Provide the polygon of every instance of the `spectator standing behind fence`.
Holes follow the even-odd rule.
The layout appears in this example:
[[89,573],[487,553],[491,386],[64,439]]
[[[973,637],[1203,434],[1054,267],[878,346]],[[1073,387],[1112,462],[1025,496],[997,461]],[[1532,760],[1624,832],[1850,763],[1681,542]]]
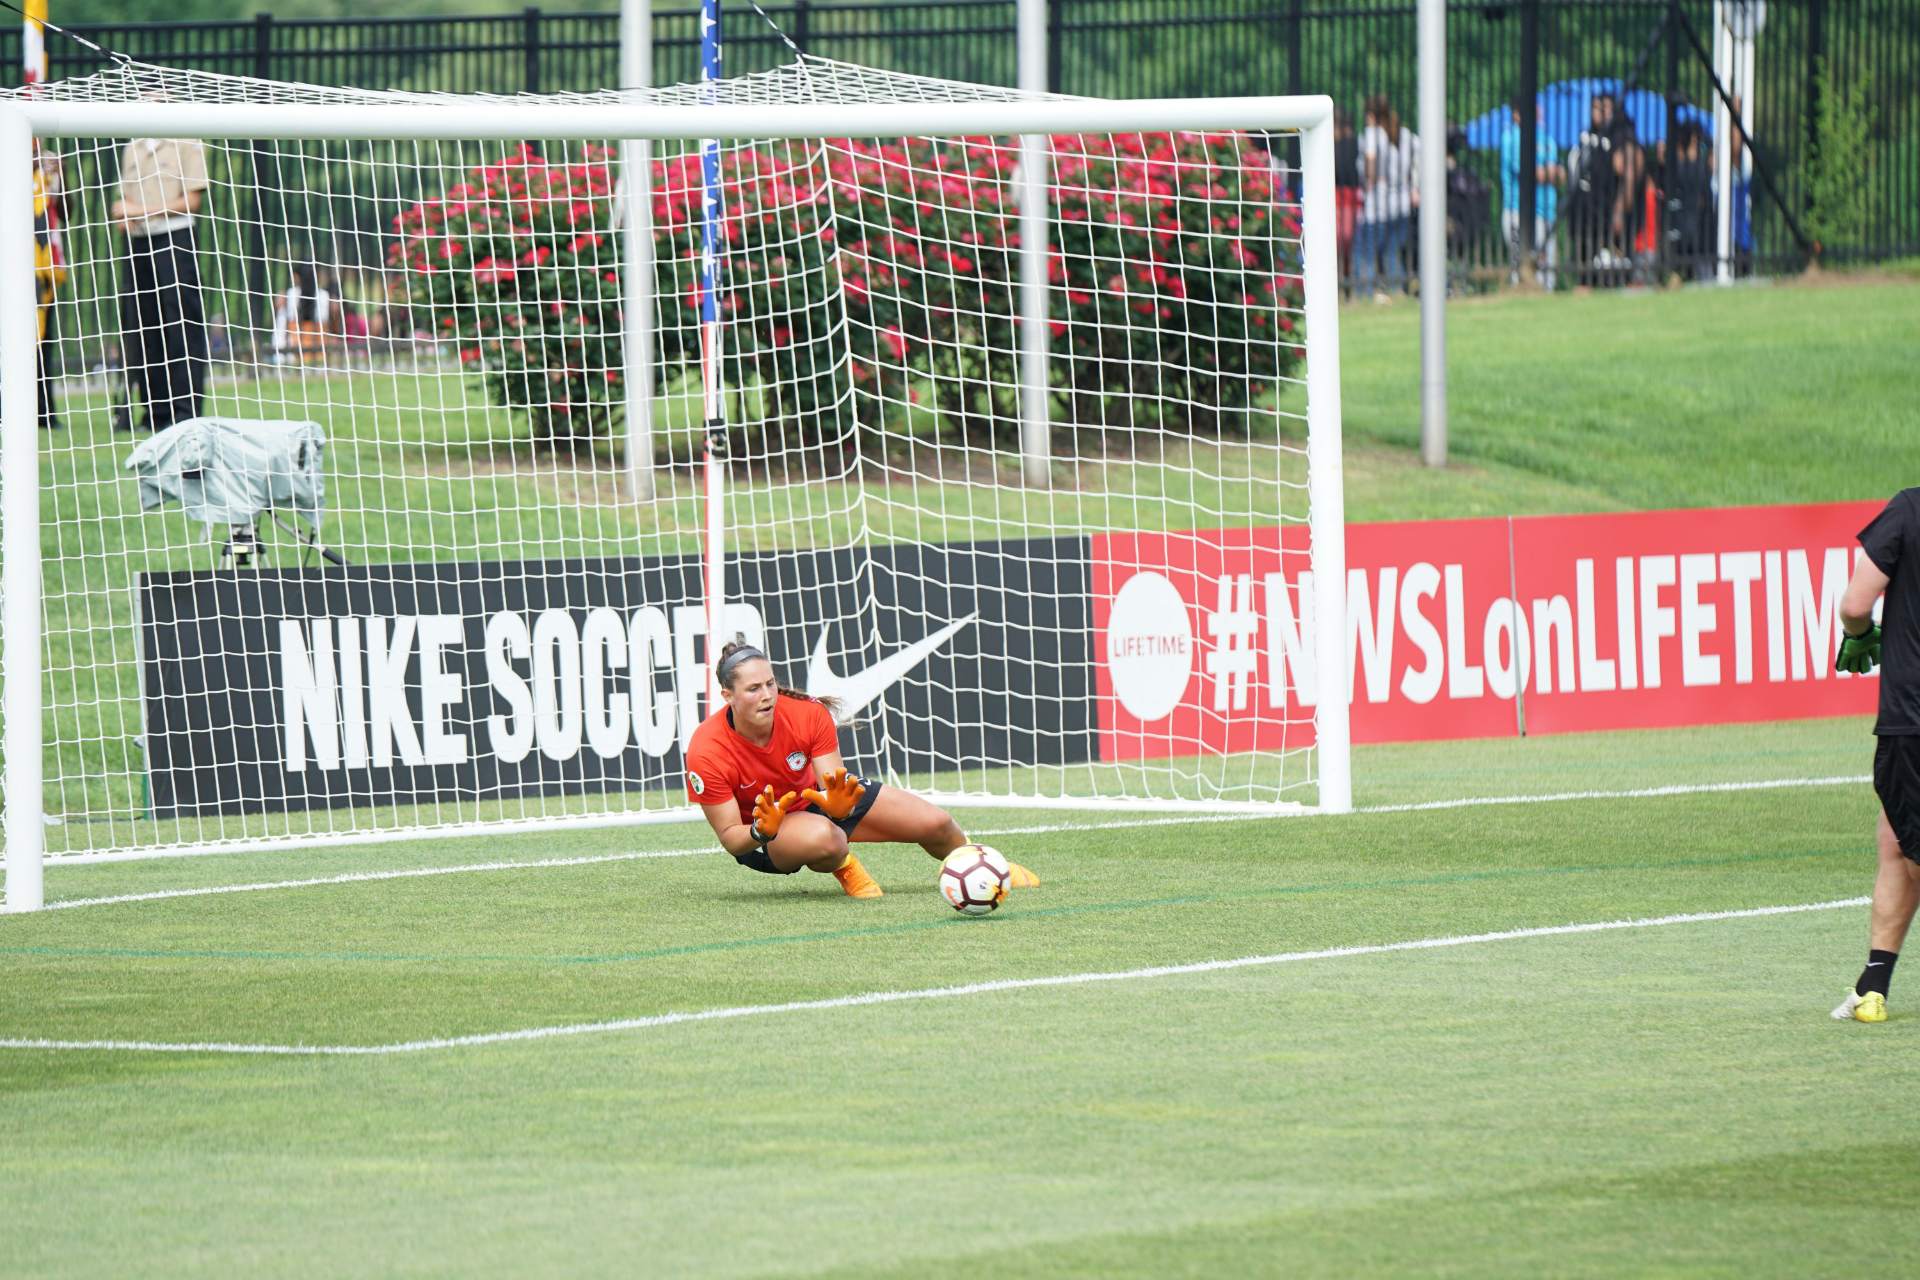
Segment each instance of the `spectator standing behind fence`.
[[1753,151],[1741,125],[1742,98],[1733,94],[1729,133],[1733,155],[1731,181],[1732,192],[1731,245],[1733,274],[1744,276],[1752,273],[1753,268],[1754,242],[1751,199],[1754,158]]
[[37,332],[35,351],[39,426],[44,429],[59,429],[61,425],[54,406],[50,327],[56,290],[67,274],[62,258],[58,228],[64,217],[64,190],[60,157],[36,144],[32,181]]
[[1700,124],[1692,119],[1680,123],[1673,139],[1658,149],[1661,163],[1660,183],[1664,194],[1663,230],[1669,266],[1682,276],[1701,281],[1713,277],[1715,230],[1715,206],[1712,190],[1711,161]]
[[121,157],[120,195],[109,212],[126,236],[127,256],[123,273],[121,316],[129,391],[137,391],[145,409],[145,426],[155,432],[201,413],[210,362],[195,248],[195,221],[208,185],[204,145],[193,139],[135,139]]
[[[1475,250],[1485,239],[1492,224],[1492,189],[1483,176],[1472,166],[1463,162],[1467,151],[1466,130],[1450,126],[1447,132],[1446,191],[1446,240],[1450,296],[1456,272],[1464,276],[1476,255]],[[1417,247],[1418,237],[1414,236],[1410,238]]]
[[1571,222],[1580,284],[1625,284],[1632,267],[1631,249],[1640,216],[1639,201],[1643,164],[1632,121],[1611,93],[1595,95],[1590,104],[1590,127],[1582,133],[1569,164],[1571,179]]
[[318,357],[322,354],[333,318],[334,300],[332,292],[321,283],[319,270],[310,264],[293,268],[293,279],[274,315],[272,337],[272,360],[277,364],[293,359],[305,360]]
[[[1537,281],[1544,290],[1553,291],[1557,282],[1558,249],[1555,229],[1560,197],[1558,184],[1567,178],[1557,147],[1542,121],[1536,132],[1534,163],[1534,211],[1533,254]],[[1518,97],[1511,106],[1509,121],[1500,138],[1499,155],[1502,190],[1502,229],[1512,259],[1511,281],[1518,283],[1522,263],[1520,194],[1523,111],[1533,110],[1537,121],[1542,118],[1538,105]]]
[[1350,285],[1353,273],[1353,253],[1357,221],[1363,202],[1362,174],[1359,153],[1359,143],[1350,114],[1337,106],[1334,112],[1334,179],[1339,275],[1343,285]]
[[1391,301],[1391,293],[1404,290],[1406,278],[1404,258],[1413,213],[1419,202],[1417,180],[1420,140],[1411,130],[1405,128],[1385,95],[1375,95],[1367,99],[1359,149],[1364,187],[1364,202],[1358,214],[1355,247],[1355,296],[1373,295],[1377,302]]

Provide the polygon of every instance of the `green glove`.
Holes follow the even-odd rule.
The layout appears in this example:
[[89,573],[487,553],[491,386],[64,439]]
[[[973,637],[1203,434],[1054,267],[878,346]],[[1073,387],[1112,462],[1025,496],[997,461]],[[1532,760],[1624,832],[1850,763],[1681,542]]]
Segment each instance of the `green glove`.
[[1855,636],[1844,632],[1835,663],[1835,671],[1864,674],[1872,670],[1881,660],[1882,633],[1880,625],[1870,625],[1869,630],[1861,635]]

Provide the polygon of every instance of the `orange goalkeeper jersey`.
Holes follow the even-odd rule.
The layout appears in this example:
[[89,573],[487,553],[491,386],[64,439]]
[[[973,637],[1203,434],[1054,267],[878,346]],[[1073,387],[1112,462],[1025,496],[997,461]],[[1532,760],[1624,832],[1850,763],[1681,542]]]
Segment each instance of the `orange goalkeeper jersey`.
[[[776,797],[818,786],[812,760],[817,756],[838,750],[837,730],[830,712],[819,702],[783,694],[775,702],[773,732],[765,747],[754,746],[731,725],[730,712],[725,708],[705,720],[694,733],[686,757],[686,793],[691,802],[706,806],[723,804],[730,798],[738,801],[743,815],[751,814],[754,797],[771,785]],[[790,811],[804,810],[810,806],[803,798]]]

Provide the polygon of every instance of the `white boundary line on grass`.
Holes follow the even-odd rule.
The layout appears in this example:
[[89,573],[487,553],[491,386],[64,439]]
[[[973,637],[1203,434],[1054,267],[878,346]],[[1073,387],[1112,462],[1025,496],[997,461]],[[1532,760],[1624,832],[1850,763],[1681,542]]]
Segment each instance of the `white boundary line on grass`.
[[470,873],[580,866],[647,859],[694,856],[718,850],[655,850],[555,859],[484,863],[339,874],[334,876],[267,882],[254,882],[48,901],[43,908],[47,911],[248,892],[303,888]]
[[[187,888],[51,901],[45,907],[46,911],[262,891],[306,888],[471,873],[570,867],[650,859],[701,856],[719,852],[709,847],[679,850],[651,850],[567,858],[483,863],[338,874],[332,876]],[[1564,802],[1599,799],[1637,799],[1696,794],[1864,784],[1872,780],[1869,775],[1838,775],[1829,777],[1688,784],[1625,790],[1597,790],[1497,797],[1479,797],[1356,808],[1358,814],[1388,814],[1487,806]],[[1128,819],[1102,823],[1062,823],[978,831],[973,834],[984,837],[1125,829],[1203,823],[1249,821],[1247,814]]]
[[1107,972],[1088,972],[899,991],[876,991],[808,1001],[723,1007],[598,1022],[568,1024],[462,1036],[369,1045],[259,1044],[223,1042],[81,1041],[22,1038],[0,1038],[0,1049],[284,1056],[383,1056],[640,1030],[684,1024],[915,1001],[946,999],[1021,990],[1153,979],[1322,960],[1439,949],[1518,940],[1785,915],[1857,907],[1870,903],[1867,897],[1831,901],[1550,926],[1263,955]]
[[1355,809],[1361,813],[1395,813],[1451,809],[1484,805],[1544,803],[1602,799],[1633,799],[1716,793],[1743,792],[1806,787],[1826,787],[1872,783],[1870,774],[1711,783],[1675,784],[1655,787],[1619,790],[1589,790],[1544,794],[1447,800],[1373,806]]
[[[1870,782],[1868,774],[1814,778],[1787,778],[1741,782],[1687,784],[1627,790],[1597,790],[1542,794],[1497,796],[1357,807],[1355,813],[1387,813],[1493,805],[1558,802],[1585,799],[1640,798],[1715,792],[1842,785]],[[48,865],[71,867],[261,853],[282,854],[424,840],[474,838],[435,831],[405,832],[395,830],[363,834],[354,840],[292,841],[277,845],[241,844],[48,855]],[[1290,806],[1263,812],[1199,813],[1101,823],[1051,825],[980,832],[984,836],[1066,831],[1328,816],[1305,806]],[[657,812],[568,825],[568,830],[602,830],[616,826],[697,825],[697,815],[669,819]],[[517,821],[501,824],[486,836],[525,834],[546,829],[538,824]],[[1007,799],[1004,808],[1020,809],[1019,799]]]

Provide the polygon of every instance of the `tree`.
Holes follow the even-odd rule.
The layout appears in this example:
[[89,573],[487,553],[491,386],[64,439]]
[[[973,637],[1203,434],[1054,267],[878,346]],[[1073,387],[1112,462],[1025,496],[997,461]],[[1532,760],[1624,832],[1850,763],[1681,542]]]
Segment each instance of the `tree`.
[[1815,69],[1820,98],[1815,122],[1817,143],[1808,167],[1807,231],[1820,258],[1836,249],[1857,249],[1863,247],[1869,212],[1869,195],[1866,178],[1871,117],[1870,74],[1863,69],[1851,77],[1835,77],[1830,62],[1823,56]]

